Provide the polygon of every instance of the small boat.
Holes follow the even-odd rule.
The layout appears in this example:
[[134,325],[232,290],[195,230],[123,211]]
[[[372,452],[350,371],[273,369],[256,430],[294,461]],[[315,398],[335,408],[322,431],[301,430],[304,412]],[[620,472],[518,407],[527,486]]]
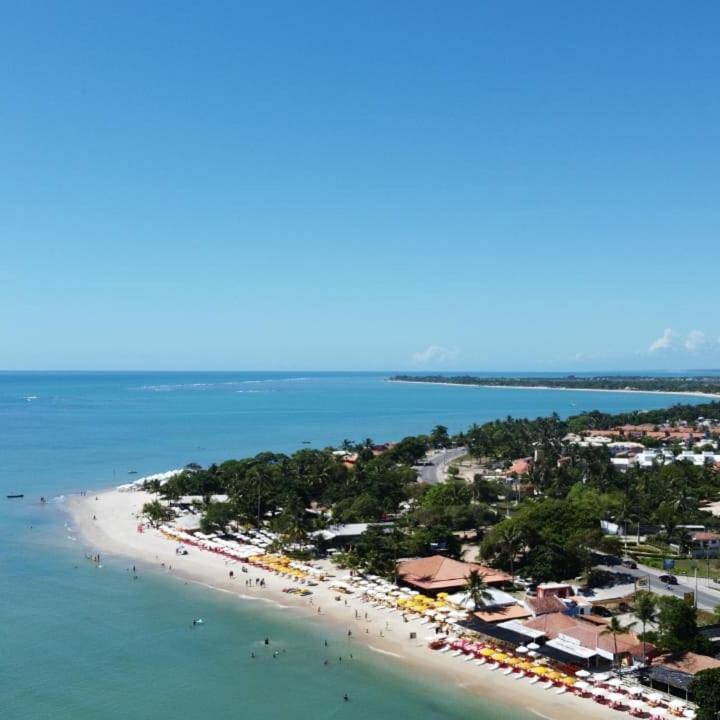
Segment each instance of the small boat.
[[138,474],[138,471],[134,470],[131,470],[127,472],[131,475]]
[[311,444],[312,441],[308,440],[304,440],[303,439],[302,444]]
[[7,499],[15,499],[24,498],[24,494],[9,494],[5,497],[7,497]]

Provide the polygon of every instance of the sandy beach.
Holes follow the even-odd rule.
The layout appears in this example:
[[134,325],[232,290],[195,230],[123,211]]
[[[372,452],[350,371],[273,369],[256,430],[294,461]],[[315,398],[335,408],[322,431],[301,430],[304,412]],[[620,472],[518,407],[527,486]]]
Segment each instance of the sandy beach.
[[[171,575],[179,582],[196,582],[221,591],[234,593],[242,603],[262,601],[274,604],[306,621],[331,623],[334,628],[352,632],[352,639],[378,653],[378,663],[402,661],[435,678],[443,678],[465,691],[502,705],[506,705],[554,720],[573,720],[579,716],[602,719],[619,716],[617,711],[571,694],[557,695],[525,680],[517,680],[464,661],[462,657],[455,657],[429,650],[426,639],[433,631],[418,619],[410,618],[405,623],[400,612],[375,608],[363,602],[359,594],[339,596],[325,581],[312,588],[312,596],[304,598],[282,592],[282,588],[291,584],[289,580],[249,565],[247,574],[240,572],[241,563],[193,547],[187,556],[175,554],[176,543],[154,528],[138,532],[139,511],[152,496],[143,492],[121,492],[113,490],[68,498],[68,506],[76,526],[92,551],[128,559],[155,572]],[[266,587],[247,586],[245,580],[263,577]],[[346,573],[333,571],[338,577]],[[416,639],[409,638],[414,631]]]
[[686,391],[667,391],[657,390],[582,388],[556,387],[539,385],[535,386],[501,385],[493,385],[477,383],[457,383],[433,381],[417,381],[388,379],[387,382],[399,383],[415,385],[436,385],[457,387],[514,390],[534,390],[572,392],[587,392],[633,394],[654,395],[667,395],[720,399],[720,393],[710,393]]

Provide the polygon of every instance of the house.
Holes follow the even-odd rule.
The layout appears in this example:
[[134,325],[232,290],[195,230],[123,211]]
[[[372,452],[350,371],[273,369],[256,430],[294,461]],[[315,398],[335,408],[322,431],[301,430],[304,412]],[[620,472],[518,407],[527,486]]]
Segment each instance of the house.
[[703,558],[716,557],[720,556],[720,534],[705,531],[691,533],[690,554],[692,558]]
[[505,474],[511,476],[520,476],[527,475],[531,472],[533,465],[533,457],[526,457],[514,460],[509,468],[507,469]]
[[405,560],[399,562],[396,570],[399,580],[408,586],[426,593],[435,594],[439,592],[452,592],[463,588],[467,585],[468,577],[472,571],[476,571],[483,575],[484,584],[491,586],[498,586],[510,583],[512,579],[510,575],[502,571],[490,568],[482,565],[457,561],[440,555],[429,557]]
[[573,590],[572,586],[566,583],[554,583],[548,582],[537,585],[537,598],[543,598],[553,596],[553,597],[562,598],[573,596]]

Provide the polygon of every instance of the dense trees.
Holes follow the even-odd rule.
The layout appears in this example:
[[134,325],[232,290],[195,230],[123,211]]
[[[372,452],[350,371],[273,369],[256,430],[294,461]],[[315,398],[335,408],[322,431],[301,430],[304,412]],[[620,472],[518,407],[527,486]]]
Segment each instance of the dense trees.
[[710,669],[699,672],[692,679],[689,690],[698,706],[697,715],[698,720],[716,720],[720,715],[720,669]]
[[427,382],[465,385],[519,387],[541,387],[571,389],[624,390],[628,389],[650,391],[720,393],[720,380],[717,376],[695,377],[668,377],[662,378],[642,376],[604,376],[580,377],[572,375],[564,377],[489,377],[467,376],[430,376],[400,375],[390,379],[406,382]]
[[151,524],[156,526],[173,519],[174,515],[173,510],[156,500],[143,504],[142,513],[145,517],[147,517]]

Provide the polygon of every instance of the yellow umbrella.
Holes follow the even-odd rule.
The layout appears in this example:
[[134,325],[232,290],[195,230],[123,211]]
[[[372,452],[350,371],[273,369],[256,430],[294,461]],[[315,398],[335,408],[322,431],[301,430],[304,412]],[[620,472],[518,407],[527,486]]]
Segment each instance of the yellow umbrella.
[[492,655],[496,652],[494,648],[488,647],[483,648],[479,651],[481,655],[488,657]]
[[504,662],[508,665],[514,666],[519,664],[521,662],[518,658],[514,657],[510,657]]
[[539,676],[546,676],[549,672],[548,668],[541,666],[534,665],[531,669],[532,670],[530,671]]
[[495,652],[495,653],[491,655],[491,659],[497,661],[501,661],[505,660],[508,656],[504,653],[500,652]]

